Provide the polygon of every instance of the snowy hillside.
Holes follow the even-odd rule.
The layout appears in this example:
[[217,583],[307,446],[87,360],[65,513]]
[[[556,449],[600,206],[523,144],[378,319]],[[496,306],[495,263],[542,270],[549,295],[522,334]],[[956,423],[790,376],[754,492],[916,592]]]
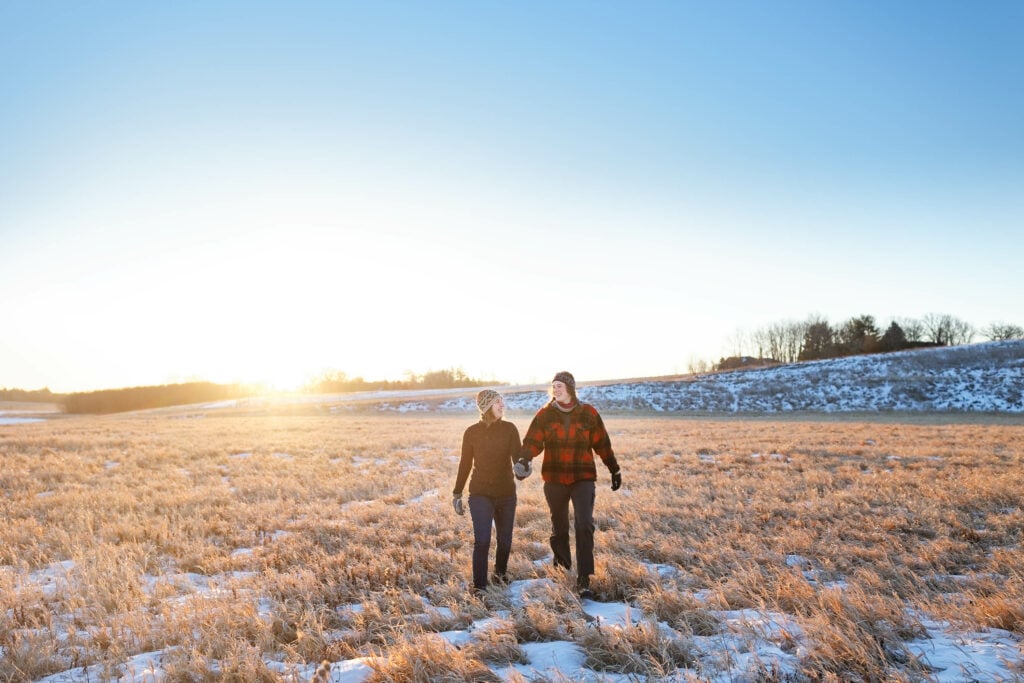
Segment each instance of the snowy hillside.
[[[924,411],[1024,413],[1024,339],[966,346],[917,350],[785,365],[763,369],[727,372],[677,380],[632,381],[579,387],[579,397],[603,410],[712,413],[781,413],[793,411],[826,412]],[[449,411],[468,412],[474,409],[472,396],[403,396],[394,394],[377,402],[379,409],[402,411]],[[533,411],[547,400],[544,390],[510,387],[502,389],[510,410]]]

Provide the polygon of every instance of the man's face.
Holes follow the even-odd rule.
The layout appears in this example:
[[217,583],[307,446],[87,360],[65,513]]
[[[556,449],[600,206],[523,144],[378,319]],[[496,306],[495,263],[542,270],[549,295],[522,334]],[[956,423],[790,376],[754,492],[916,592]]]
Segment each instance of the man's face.
[[551,385],[553,397],[560,403],[567,403],[571,399],[566,384],[560,381],[553,381]]

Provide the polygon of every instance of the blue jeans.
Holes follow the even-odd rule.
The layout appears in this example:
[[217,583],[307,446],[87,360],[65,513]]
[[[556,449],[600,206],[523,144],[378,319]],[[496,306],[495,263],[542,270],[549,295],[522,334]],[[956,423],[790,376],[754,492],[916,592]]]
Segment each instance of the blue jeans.
[[495,498],[471,493],[468,500],[474,531],[474,546],[472,559],[474,587],[482,589],[488,587],[487,564],[491,538],[492,524],[496,532],[495,575],[502,577],[507,573],[507,566],[511,548],[517,497],[513,496]]
[[594,574],[594,531],[593,514],[595,499],[595,480],[586,480],[567,485],[551,482],[544,482],[544,492],[550,512],[552,527],[550,543],[553,552],[555,565],[571,570],[572,564],[569,542],[569,503],[573,506],[577,561],[578,563],[577,576],[581,579]]

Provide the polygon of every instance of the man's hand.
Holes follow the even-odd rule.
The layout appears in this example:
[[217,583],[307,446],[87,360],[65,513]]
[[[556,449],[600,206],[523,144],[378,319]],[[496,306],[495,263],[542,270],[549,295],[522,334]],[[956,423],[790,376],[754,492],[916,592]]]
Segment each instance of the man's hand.
[[454,510],[456,514],[462,516],[465,514],[465,510],[463,500],[461,494],[453,494],[452,504]]
[[611,491],[617,491],[621,486],[622,481],[621,478],[621,470],[617,470],[617,471],[611,474]]
[[514,477],[519,480],[523,480],[530,476],[532,472],[532,466],[529,460],[525,458],[518,459],[513,466]]

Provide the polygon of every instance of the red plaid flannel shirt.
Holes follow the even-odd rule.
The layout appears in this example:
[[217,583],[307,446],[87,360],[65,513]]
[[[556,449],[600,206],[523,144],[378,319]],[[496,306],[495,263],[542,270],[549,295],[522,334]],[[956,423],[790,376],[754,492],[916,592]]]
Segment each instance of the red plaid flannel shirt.
[[539,455],[542,450],[545,454],[541,472],[544,481],[568,485],[581,480],[597,480],[594,452],[598,454],[611,473],[617,472],[619,468],[611,446],[609,435],[597,410],[592,405],[579,403],[569,412],[561,411],[553,401],[538,411],[531,423],[524,438],[521,456],[531,459]]

